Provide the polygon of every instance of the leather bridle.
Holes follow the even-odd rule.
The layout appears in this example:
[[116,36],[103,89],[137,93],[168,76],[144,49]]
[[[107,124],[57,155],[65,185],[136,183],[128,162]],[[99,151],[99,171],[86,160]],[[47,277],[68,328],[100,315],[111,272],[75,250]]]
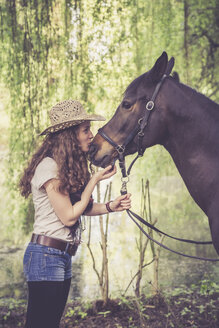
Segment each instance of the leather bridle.
[[[165,79],[168,76],[164,74],[160,81],[158,83],[156,87],[150,100],[147,102],[145,106],[146,110],[144,116],[138,120],[138,125],[128,136],[122,145],[120,145],[113,141],[103,130],[103,128],[98,129],[98,134],[99,134],[109,143],[114,147],[118,154],[119,164],[122,173],[122,177],[125,178],[129,176],[132,167],[135,162],[138,158],[143,156],[144,152],[143,148],[142,147],[142,142],[144,135],[144,130],[148,123],[149,118],[151,113],[154,108],[155,104],[155,100]],[[137,155],[131,163],[129,167],[127,172],[126,173],[125,158],[125,152],[127,145],[137,136],[138,138],[138,153]]]

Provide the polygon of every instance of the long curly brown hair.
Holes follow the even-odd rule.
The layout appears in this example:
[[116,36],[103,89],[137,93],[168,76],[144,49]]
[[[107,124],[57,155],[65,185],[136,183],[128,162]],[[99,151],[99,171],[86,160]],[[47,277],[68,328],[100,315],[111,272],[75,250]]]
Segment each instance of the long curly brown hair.
[[86,155],[79,146],[77,135],[78,126],[75,126],[53,133],[47,135],[39,148],[33,155],[19,182],[20,194],[26,198],[31,194],[31,181],[37,166],[46,156],[50,157],[54,159],[58,167],[58,175],[60,182],[59,191],[64,194],[69,193],[74,193],[84,187],[87,183],[90,177],[90,172],[89,174]]

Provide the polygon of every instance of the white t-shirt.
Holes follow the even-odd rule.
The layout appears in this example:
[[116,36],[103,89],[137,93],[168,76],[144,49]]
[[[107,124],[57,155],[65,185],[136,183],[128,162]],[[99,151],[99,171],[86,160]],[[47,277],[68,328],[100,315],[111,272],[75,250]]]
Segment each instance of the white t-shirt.
[[49,236],[55,238],[61,239],[69,242],[73,241],[69,228],[65,226],[57,216],[54,211],[53,207],[52,207],[45,189],[43,186],[47,181],[53,178],[57,178],[58,170],[56,162],[50,157],[45,157],[37,166],[33,177],[31,181],[31,186],[35,211],[34,229],[33,231],[35,234],[39,234]]

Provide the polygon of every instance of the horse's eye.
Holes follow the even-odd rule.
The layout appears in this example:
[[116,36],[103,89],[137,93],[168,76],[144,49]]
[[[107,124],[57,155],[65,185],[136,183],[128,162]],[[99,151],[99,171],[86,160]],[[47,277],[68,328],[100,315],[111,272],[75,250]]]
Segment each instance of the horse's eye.
[[125,100],[122,104],[122,107],[125,107],[123,108],[128,109],[132,106],[131,103],[130,103],[126,101]]

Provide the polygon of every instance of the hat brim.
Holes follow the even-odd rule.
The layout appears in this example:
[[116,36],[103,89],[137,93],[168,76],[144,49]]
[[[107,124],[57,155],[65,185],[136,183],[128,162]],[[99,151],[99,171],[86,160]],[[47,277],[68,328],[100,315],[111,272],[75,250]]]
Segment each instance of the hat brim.
[[80,118],[69,121],[64,122],[53,125],[47,128],[42,132],[39,135],[39,136],[47,134],[54,133],[58,131],[63,130],[72,126],[78,125],[86,121],[103,121],[107,120],[102,116],[100,115],[90,114],[92,115],[87,115],[84,117],[80,116]]

